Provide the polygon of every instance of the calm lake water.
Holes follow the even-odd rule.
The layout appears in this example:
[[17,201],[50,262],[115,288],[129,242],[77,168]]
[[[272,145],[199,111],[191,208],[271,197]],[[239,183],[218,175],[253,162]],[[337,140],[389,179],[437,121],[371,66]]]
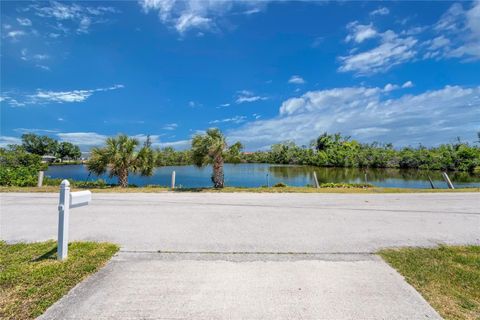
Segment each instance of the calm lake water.
[[[365,183],[365,170],[356,168],[323,168],[304,166],[263,164],[225,164],[225,182],[226,186],[256,187],[275,184],[281,182],[291,186],[300,186],[313,185],[313,172],[315,171],[320,183],[334,182],[339,183]],[[448,188],[439,171],[402,170],[394,169],[367,169],[367,176],[368,183],[381,187],[418,188],[429,188],[428,175],[432,179],[436,188]],[[129,177],[129,183],[141,186],[156,184],[166,186],[170,185],[172,171],[176,171],[176,185],[184,187],[208,187],[212,185],[210,178],[212,170],[210,166],[199,168],[192,166],[168,166],[157,168],[152,177],[142,177],[134,174]],[[89,175],[85,165],[66,165],[64,166],[50,166],[46,175],[52,178],[63,178],[81,181],[89,181],[101,178],[110,183],[117,183],[116,178],[110,179],[106,176]],[[453,173],[449,175],[455,187],[480,187],[480,178],[464,173]]]

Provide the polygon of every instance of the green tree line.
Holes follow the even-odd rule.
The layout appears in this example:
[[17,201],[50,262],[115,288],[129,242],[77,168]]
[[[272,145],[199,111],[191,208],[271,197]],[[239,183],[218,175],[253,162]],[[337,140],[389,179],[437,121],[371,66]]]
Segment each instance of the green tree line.
[[[242,144],[238,142],[230,147],[225,157],[225,163],[262,163],[307,165],[323,167],[381,168],[391,168],[437,170],[461,171],[470,172],[480,169],[480,146],[458,140],[454,143],[445,144],[435,147],[420,146],[416,147],[409,146],[398,149],[391,144],[373,143],[363,143],[337,133],[333,134],[324,133],[307,145],[300,146],[292,142],[285,142],[272,145],[269,151],[242,152],[243,148]],[[194,164],[191,150],[178,151],[170,147],[156,150],[158,166]]]

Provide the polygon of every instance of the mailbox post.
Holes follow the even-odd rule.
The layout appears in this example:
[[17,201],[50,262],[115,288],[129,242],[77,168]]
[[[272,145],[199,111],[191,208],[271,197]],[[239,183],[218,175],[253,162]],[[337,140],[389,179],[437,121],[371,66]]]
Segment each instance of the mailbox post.
[[57,254],[58,260],[63,260],[67,257],[68,251],[68,229],[69,211],[70,189],[70,184],[68,180],[63,180],[60,186],[60,194],[58,210],[59,211],[58,234],[58,239]]
[[68,254],[68,242],[69,220],[69,214],[70,208],[74,208],[86,205],[91,201],[91,192],[89,191],[70,192],[70,184],[68,180],[63,180],[60,186],[60,192],[58,210],[59,214],[58,227],[58,235],[57,258],[59,260],[63,260],[67,258]]

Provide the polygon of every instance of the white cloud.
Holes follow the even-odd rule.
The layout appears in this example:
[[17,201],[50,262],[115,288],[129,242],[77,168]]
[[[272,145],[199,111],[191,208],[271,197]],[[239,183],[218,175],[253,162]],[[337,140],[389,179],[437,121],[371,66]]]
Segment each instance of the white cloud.
[[[227,14],[237,13],[249,15],[260,12],[267,4],[267,2],[243,1],[235,1],[227,0],[223,1],[209,0],[197,1],[199,0],[140,0],[139,2],[145,13],[152,11],[158,13],[160,21],[168,26],[172,27],[181,35],[190,30],[196,29],[206,31],[217,31],[222,18]],[[235,10],[238,8],[240,11]]]
[[373,28],[372,24],[366,25],[362,25],[357,23],[359,22],[355,21],[348,24],[347,28],[350,32],[345,39],[346,42],[354,41],[357,43],[361,43],[366,40],[372,38],[376,37],[378,35],[377,31]]
[[388,8],[384,7],[381,7],[371,12],[370,13],[371,16],[380,15],[388,15],[390,12]]
[[242,141],[250,149],[263,148],[280,141],[293,140],[300,144],[305,144],[323,132],[340,132],[366,142],[377,141],[392,142],[397,145],[436,144],[452,140],[457,136],[473,140],[480,124],[480,86],[471,88],[456,86],[447,86],[441,89],[423,92],[417,95],[406,94],[396,98],[391,98],[384,92],[384,88],[353,87],[337,88],[307,92],[301,96],[291,98],[283,102],[279,110],[279,115],[271,119],[251,121],[226,133],[229,139]]
[[38,89],[35,94],[30,94],[22,96],[19,98],[14,98],[7,94],[4,95],[3,98],[10,106],[20,106],[40,104],[53,103],[67,103],[82,102],[86,100],[96,92],[102,92],[119,89],[125,87],[122,85],[115,85],[110,87],[85,90],[59,91],[55,91]]
[[105,141],[108,136],[100,134],[93,132],[73,132],[69,133],[58,133],[57,136],[63,141],[67,141],[80,146],[94,146],[103,145]]
[[398,89],[399,87],[400,86],[396,85],[388,83],[388,84],[385,85],[383,89],[384,92],[388,92]]
[[[440,53],[442,57],[453,58],[464,58],[468,60],[476,60],[480,59],[480,1],[474,1],[470,9],[466,10],[458,3],[453,4],[445,14],[441,18],[435,26],[435,30],[442,35],[448,34],[451,39],[455,39],[454,43],[450,43],[444,44],[444,50]],[[434,50],[437,48],[433,48],[430,50]]]
[[0,147],[5,147],[11,144],[20,144],[22,143],[21,139],[17,137],[5,136],[0,136]]
[[176,30],[180,33],[183,33],[189,29],[194,28],[204,29],[208,30],[211,26],[212,24],[212,20],[204,17],[198,16],[192,13],[183,13],[178,19],[175,26]]
[[178,126],[178,124],[176,123],[170,123],[165,125],[161,128],[164,130],[175,130]]
[[18,23],[22,26],[31,26],[32,24],[31,20],[27,18],[18,18],[16,19]]
[[60,131],[56,130],[47,129],[29,128],[17,128],[13,130],[16,132],[18,132],[23,134],[26,133],[35,133],[39,134],[56,133]]
[[389,30],[381,34],[381,40],[378,46],[366,51],[345,56],[339,58],[342,65],[337,69],[341,72],[354,72],[358,75],[369,75],[374,73],[385,72],[394,66],[403,63],[412,59],[416,56],[416,51],[415,47],[417,40],[412,37],[400,37],[394,32]]
[[228,107],[232,104],[228,103],[223,103],[225,104],[220,104],[220,107]]
[[209,124],[213,124],[228,123],[234,123],[238,124],[246,121],[246,117],[237,115],[237,116],[231,118],[227,118],[223,119],[210,121]]
[[[396,65],[417,60],[420,56],[424,59],[437,59],[460,58],[464,61],[475,61],[480,59],[480,0],[471,3],[470,8],[464,9],[463,4],[457,2],[451,6],[433,26],[418,26],[396,33],[392,30],[388,30],[382,33],[376,32],[372,25],[360,25],[356,21],[346,26],[349,32],[346,38],[347,42],[360,43],[369,38],[379,38],[379,44],[362,51],[357,47],[351,49],[349,55],[338,57],[341,65],[337,70],[341,72],[352,72],[362,76],[385,72]],[[427,40],[419,41],[427,37]]]
[[155,143],[151,146],[162,148],[168,147],[172,147],[176,149],[180,149],[181,150],[189,148],[191,144],[191,140],[187,139],[189,140],[182,140],[166,142],[161,142]]
[[413,82],[411,81],[406,81],[402,86],[402,88],[410,88],[414,86]]
[[240,91],[239,91],[235,102],[238,104],[245,103],[249,103],[259,101],[267,100],[269,98],[268,97],[256,95],[252,92],[247,90],[242,90]]
[[6,33],[6,37],[11,39],[14,40],[18,40],[18,38],[26,35],[26,32],[25,32],[21,30],[13,30]]
[[305,82],[305,81],[301,76],[297,75],[292,75],[288,82],[288,83],[297,84],[304,84]]
[[[106,16],[117,12],[116,8],[104,6],[88,6],[77,3],[51,1],[44,3],[35,3],[26,8],[26,11],[33,11],[37,17],[56,20],[57,24],[52,26],[57,30],[62,31],[63,34],[68,34],[71,30],[75,30],[77,34],[88,33],[90,30],[91,25],[109,22]],[[54,34],[58,36],[58,33],[52,33]]]

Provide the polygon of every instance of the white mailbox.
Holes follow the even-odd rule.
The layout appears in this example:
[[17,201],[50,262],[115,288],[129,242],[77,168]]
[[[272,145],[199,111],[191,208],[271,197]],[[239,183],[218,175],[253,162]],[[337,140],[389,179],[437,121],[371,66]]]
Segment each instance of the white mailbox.
[[79,191],[77,192],[71,192],[70,195],[70,208],[73,208],[88,205],[92,198],[91,192],[89,191]]

